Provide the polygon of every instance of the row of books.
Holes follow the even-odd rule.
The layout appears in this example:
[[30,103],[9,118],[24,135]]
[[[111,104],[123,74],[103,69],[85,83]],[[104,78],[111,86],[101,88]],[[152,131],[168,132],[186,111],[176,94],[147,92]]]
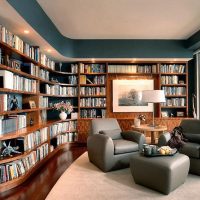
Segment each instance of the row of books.
[[106,88],[104,87],[80,87],[80,95],[106,95]]
[[77,76],[73,76],[75,75],[71,76],[68,76],[68,83],[70,84],[77,85],[78,83],[78,81]]
[[0,135],[1,135],[21,129],[25,127],[26,127],[27,122],[27,118],[25,114],[21,114],[17,115],[10,115],[7,117],[3,116],[5,117],[0,117]]
[[46,56],[45,54],[41,53],[40,54],[40,63],[45,66],[53,70],[55,70],[55,62]]
[[16,49],[22,53],[26,55],[36,61],[39,62],[44,65],[54,70],[55,70],[55,62],[50,59],[44,54],[40,52],[40,48],[37,46],[32,46],[25,42],[16,35],[15,35],[5,28],[4,26],[0,25],[0,41],[1,41]]
[[33,59],[37,61],[39,61],[39,48],[37,47],[31,46],[16,35],[15,35],[5,28],[4,26],[0,25],[0,40],[5,43],[23,53]]
[[158,72],[157,67],[158,69],[157,65],[129,65],[121,65],[117,64],[119,65],[108,65],[108,73],[156,73]]
[[71,64],[71,73],[78,73],[78,64]]
[[185,71],[185,65],[179,64],[162,64],[160,67],[160,72],[163,73],[184,73]]
[[80,117],[83,118],[105,118],[106,116],[106,110],[104,109],[96,110],[98,109],[81,109],[80,112]]
[[58,85],[51,85],[45,84],[45,92],[46,94],[57,95],[75,96],[79,95],[78,94],[78,88],[76,87],[66,87]]
[[20,76],[16,75],[13,73],[9,71],[5,70],[0,70],[0,74],[1,82],[0,80],[1,86],[2,87],[4,88],[18,90],[28,92],[36,92],[36,80],[30,79]]
[[161,84],[183,84],[186,83],[182,80],[179,80],[180,77],[176,75],[172,75],[174,76],[161,76]]
[[104,73],[106,72],[106,68],[105,64],[86,64],[80,63],[80,73]]
[[77,121],[68,121],[70,122],[65,122],[53,124],[54,125],[50,126],[50,138],[52,138],[57,135],[61,133],[62,133],[73,131],[77,129]]
[[24,175],[27,172],[39,161],[41,160],[48,155],[48,144],[45,144],[40,147],[35,150],[37,151],[33,151],[28,155],[21,159],[8,163],[1,165],[0,166],[0,183],[4,183],[5,182],[10,181]]
[[81,98],[80,101],[80,106],[83,107],[106,107],[106,98]]
[[163,89],[165,91],[165,95],[186,95],[186,88],[184,87],[162,87],[162,91]]
[[74,142],[78,140],[78,134],[75,132],[71,132],[63,134],[57,136],[57,145],[59,145],[69,142]]
[[27,135],[24,138],[24,151],[30,150],[44,142],[47,141],[48,137],[48,127],[44,127],[46,128],[43,128]]
[[39,108],[47,108],[49,105],[49,98],[47,97],[40,96],[39,99]]
[[99,76],[89,77],[86,75],[80,75],[80,84],[105,84],[105,76]]
[[184,98],[168,98],[170,99],[166,99],[166,102],[161,104],[163,106],[178,106],[176,107],[182,106],[186,106],[186,99]]

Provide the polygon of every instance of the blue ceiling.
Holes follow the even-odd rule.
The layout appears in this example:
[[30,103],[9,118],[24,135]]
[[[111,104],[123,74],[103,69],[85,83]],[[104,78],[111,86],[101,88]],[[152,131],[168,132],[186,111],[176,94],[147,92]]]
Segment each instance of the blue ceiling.
[[41,36],[61,54],[64,56],[72,58],[192,58],[194,50],[200,47],[200,31],[195,34],[186,40],[135,40],[133,39],[127,40],[107,39],[90,40],[78,39],[72,39],[65,37],[60,33],[52,22],[37,2],[36,0],[7,0],[10,4]]

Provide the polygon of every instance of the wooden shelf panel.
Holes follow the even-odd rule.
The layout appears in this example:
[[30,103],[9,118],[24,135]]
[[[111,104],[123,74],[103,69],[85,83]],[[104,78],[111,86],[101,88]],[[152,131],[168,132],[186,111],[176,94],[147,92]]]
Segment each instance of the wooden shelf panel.
[[85,86],[93,87],[104,86],[104,88],[106,84],[81,84],[79,85],[84,87]]
[[134,76],[154,76],[155,75],[156,76],[160,74],[158,73],[114,73],[108,72],[108,75],[120,75],[131,76],[129,75]]
[[108,73],[80,73],[80,75],[106,75]]
[[106,107],[99,107],[101,106],[97,107],[99,106],[93,107],[95,106],[91,107],[88,107],[90,106],[86,107],[80,106],[80,109],[94,109],[92,108],[96,109],[100,108],[98,109],[106,109]]
[[188,85],[184,84],[161,84],[161,86],[174,86],[178,87],[176,86],[181,87],[181,86],[185,87]]
[[187,75],[187,73],[169,73],[171,72],[167,73],[162,73],[162,72],[159,74],[164,75]]
[[18,110],[10,111],[0,112],[0,115],[8,115],[12,114],[23,113],[34,112],[40,110],[38,108],[35,108],[31,109],[26,109]]
[[56,97],[61,97],[70,98],[79,97],[77,96],[73,96],[59,95],[54,95],[41,93],[38,95],[43,96]]
[[95,97],[99,98],[104,97],[106,97],[106,95],[80,95],[81,98],[86,98]]
[[56,71],[56,70],[53,72],[58,74],[65,75],[73,75],[78,76],[78,73],[74,73],[68,72]]
[[9,93],[13,93],[26,94],[34,95],[38,95],[38,93],[30,92],[23,91],[10,89],[4,88],[0,88],[0,92],[2,92],[6,93],[4,92]]

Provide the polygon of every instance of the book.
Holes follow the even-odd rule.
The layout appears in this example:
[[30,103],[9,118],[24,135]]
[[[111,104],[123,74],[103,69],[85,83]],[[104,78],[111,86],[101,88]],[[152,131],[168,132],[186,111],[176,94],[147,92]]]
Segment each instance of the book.
[[13,77],[13,73],[9,71],[5,70],[0,70],[0,78],[1,76],[3,80],[4,81],[0,82],[4,84],[0,86],[3,88],[12,89],[13,89],[13,82],[14,78]]

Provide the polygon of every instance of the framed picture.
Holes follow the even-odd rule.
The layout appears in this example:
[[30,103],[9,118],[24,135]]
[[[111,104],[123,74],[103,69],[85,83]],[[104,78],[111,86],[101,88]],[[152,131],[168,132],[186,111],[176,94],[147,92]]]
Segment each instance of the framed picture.
[[162,111],[161,113],[161,117],[169,117],[168,112],[166,111]]
[[177,111],[177,117],[184,117],[184,112]]
[[151,112],[153,111],[153,107],[152,103],[148,103],[142,102],[142,91],[145,90],[153,90],[154,86],[154,84],[153,80],[146,80],[142,79],[144,80],[113,80],[113,112]]
[[30,99],[29,104],[31,109],[36,108],[36,106],[35,101],[31,100]]

